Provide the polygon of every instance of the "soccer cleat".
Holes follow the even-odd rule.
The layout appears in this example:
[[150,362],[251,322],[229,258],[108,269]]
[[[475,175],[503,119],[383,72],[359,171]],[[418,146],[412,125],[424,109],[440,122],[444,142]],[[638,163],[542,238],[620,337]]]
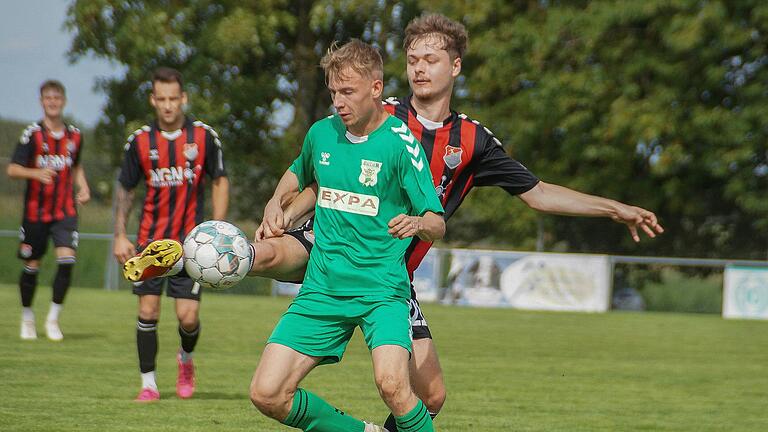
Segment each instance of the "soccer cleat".
[[388,430],[381,426],[366,422],[364,422],[365,427],[364,432],[389,432]]
[[158,391],[154,389],[146,387],[148,388],[142,388],[142,389],[134,401],[137,402],[146,403],[158,401],[160,399],[160,395]]
[[37,339],[36,325],[34,320],[22,320],[21,322],[20,335],[21,340],[33,340]]
[[182,362],[181,355],[181,350],[177,355],[178,373],[176,387],[176,392],[178,397],[184,399],[191,398],[195,391],[195,374],[193,361],[190,357],[186,362]]
[[52,341],[59,341],[63,340],[63,335],[61,331],[57,321],[46,321],[45,326],[47,338]]
[[178,273],[183,267],[183,262],[182,258],[183,252],[182,246],[178,241],[167,239],[152,241],[141,253],[125,262],[123,269],[123,276],[130,281],[137,282],[160,276],[169,276]]

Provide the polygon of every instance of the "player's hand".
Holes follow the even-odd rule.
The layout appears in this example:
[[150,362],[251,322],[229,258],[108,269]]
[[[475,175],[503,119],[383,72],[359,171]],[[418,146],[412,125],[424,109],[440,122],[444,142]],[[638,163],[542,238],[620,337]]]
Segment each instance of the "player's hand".
[[78,191],[75,197],[76,204],[81,205],[82,205],[88,202],[91,198],[90,191],[88,187],[81,187]]
[[389,229],[388,232],[393,238],[403,239],[415,236],[422,230],[422,218],[417,216],[408,216],[404,214],[401,214],[391,219],[388,224]]
[[657,234],[663,233],[664,229],[658,222],[656,215],[652,212],[639,207],[621,204],[618,209],[617,213],[612,218],[614,221],[625,224],[628,228],[632,237],[635,242],[640,242],[640,237],[638,228],[645,232],[651,238],[655,238]]
[[40,168],[35,171],[33,177],[36,180],[46,185],[52,183],[54,178],[57,176],[57,172],[55,170],[48,168]]
[[[285,226],[285,218],[283,210],[278,200],[270,199],[265,207],[263,220],[259,229],[262,230],[262,239],[279,236],[283,234]],[[258,235],[259,230],[257,230]]]
[[131,241],[127,237],[123,235],[124,236],[117,236],[114,240],[113,253],[115,257],[120,264],[123,264],[129,259],[136,255],[136,251],[135,247]]

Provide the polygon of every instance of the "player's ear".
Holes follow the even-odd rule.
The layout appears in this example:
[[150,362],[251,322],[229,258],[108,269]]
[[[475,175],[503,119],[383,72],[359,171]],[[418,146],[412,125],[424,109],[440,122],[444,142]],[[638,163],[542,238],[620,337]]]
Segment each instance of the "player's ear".
[[149,96],[149,101],[152,107],[156,108],[157,106],[155,98],[154,92],[152,91]]
[[461,57],[457,57],[453,60],[452,71],[451,73],[454,78],[458,77],[461,71],[462,61]]
[[374,79],[372,83],[372,96],[375,98],[381,98],[383,91],[383,81],[380,79]]
[[187,105],[188,101],[188,96],[187,92],[182,92],[182,96],[181,99],[182,105]]

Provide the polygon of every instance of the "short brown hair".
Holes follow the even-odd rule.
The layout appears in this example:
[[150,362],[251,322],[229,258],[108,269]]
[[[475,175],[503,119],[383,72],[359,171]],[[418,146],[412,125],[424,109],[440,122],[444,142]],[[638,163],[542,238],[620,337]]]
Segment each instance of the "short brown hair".
[[347,67],[358,73],[362,76],[383,80],[383,63],[382,58],[378,50],[372,46],[358,39],[353,38],[348,42],[340,47],[335,41],[321,60],[320,65],[323,69],[325,73],[326,84],[332,77],[340,75]]
[[178,70],[168,67],[158,67],[154,72],[152,78],[152,83],[154,88],[154,82],[158,82],[170,83],[177,82],[182,90],[183,92],[183,79],[182,75]]
[[434,36],[438,38],[442,41],[442,45],[441,49],[445,49],[453,59],[457,58],[462,58],[467,49],[468,43],[468,34],[466,28],[459,22],[452,20],[441,14],[425,14],[412,20],[406,27],[403,48],[407,51],[416,41],[426,37]]
[[65,86],[58,80],[49,79],[42,83],[40,87],[40,95],[42,96],[44,91],[50,89],[56,90],[60,92],[64,96],[66,96]]

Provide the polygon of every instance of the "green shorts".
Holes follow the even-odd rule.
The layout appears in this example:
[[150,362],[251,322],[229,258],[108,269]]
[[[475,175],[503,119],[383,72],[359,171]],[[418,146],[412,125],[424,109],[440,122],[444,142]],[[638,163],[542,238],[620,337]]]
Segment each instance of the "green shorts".
[[276,326],[268,342],[287,346],[305,355],[323,358],[319,364],[335,363],[340,361],[356,327],[360,326],[369,350],[384,345],[395,345],[400,346],[411,352],[411,327],[407,299],[398,297],[364,296],[347,297],[331,296],[319,292],[301,290]]

